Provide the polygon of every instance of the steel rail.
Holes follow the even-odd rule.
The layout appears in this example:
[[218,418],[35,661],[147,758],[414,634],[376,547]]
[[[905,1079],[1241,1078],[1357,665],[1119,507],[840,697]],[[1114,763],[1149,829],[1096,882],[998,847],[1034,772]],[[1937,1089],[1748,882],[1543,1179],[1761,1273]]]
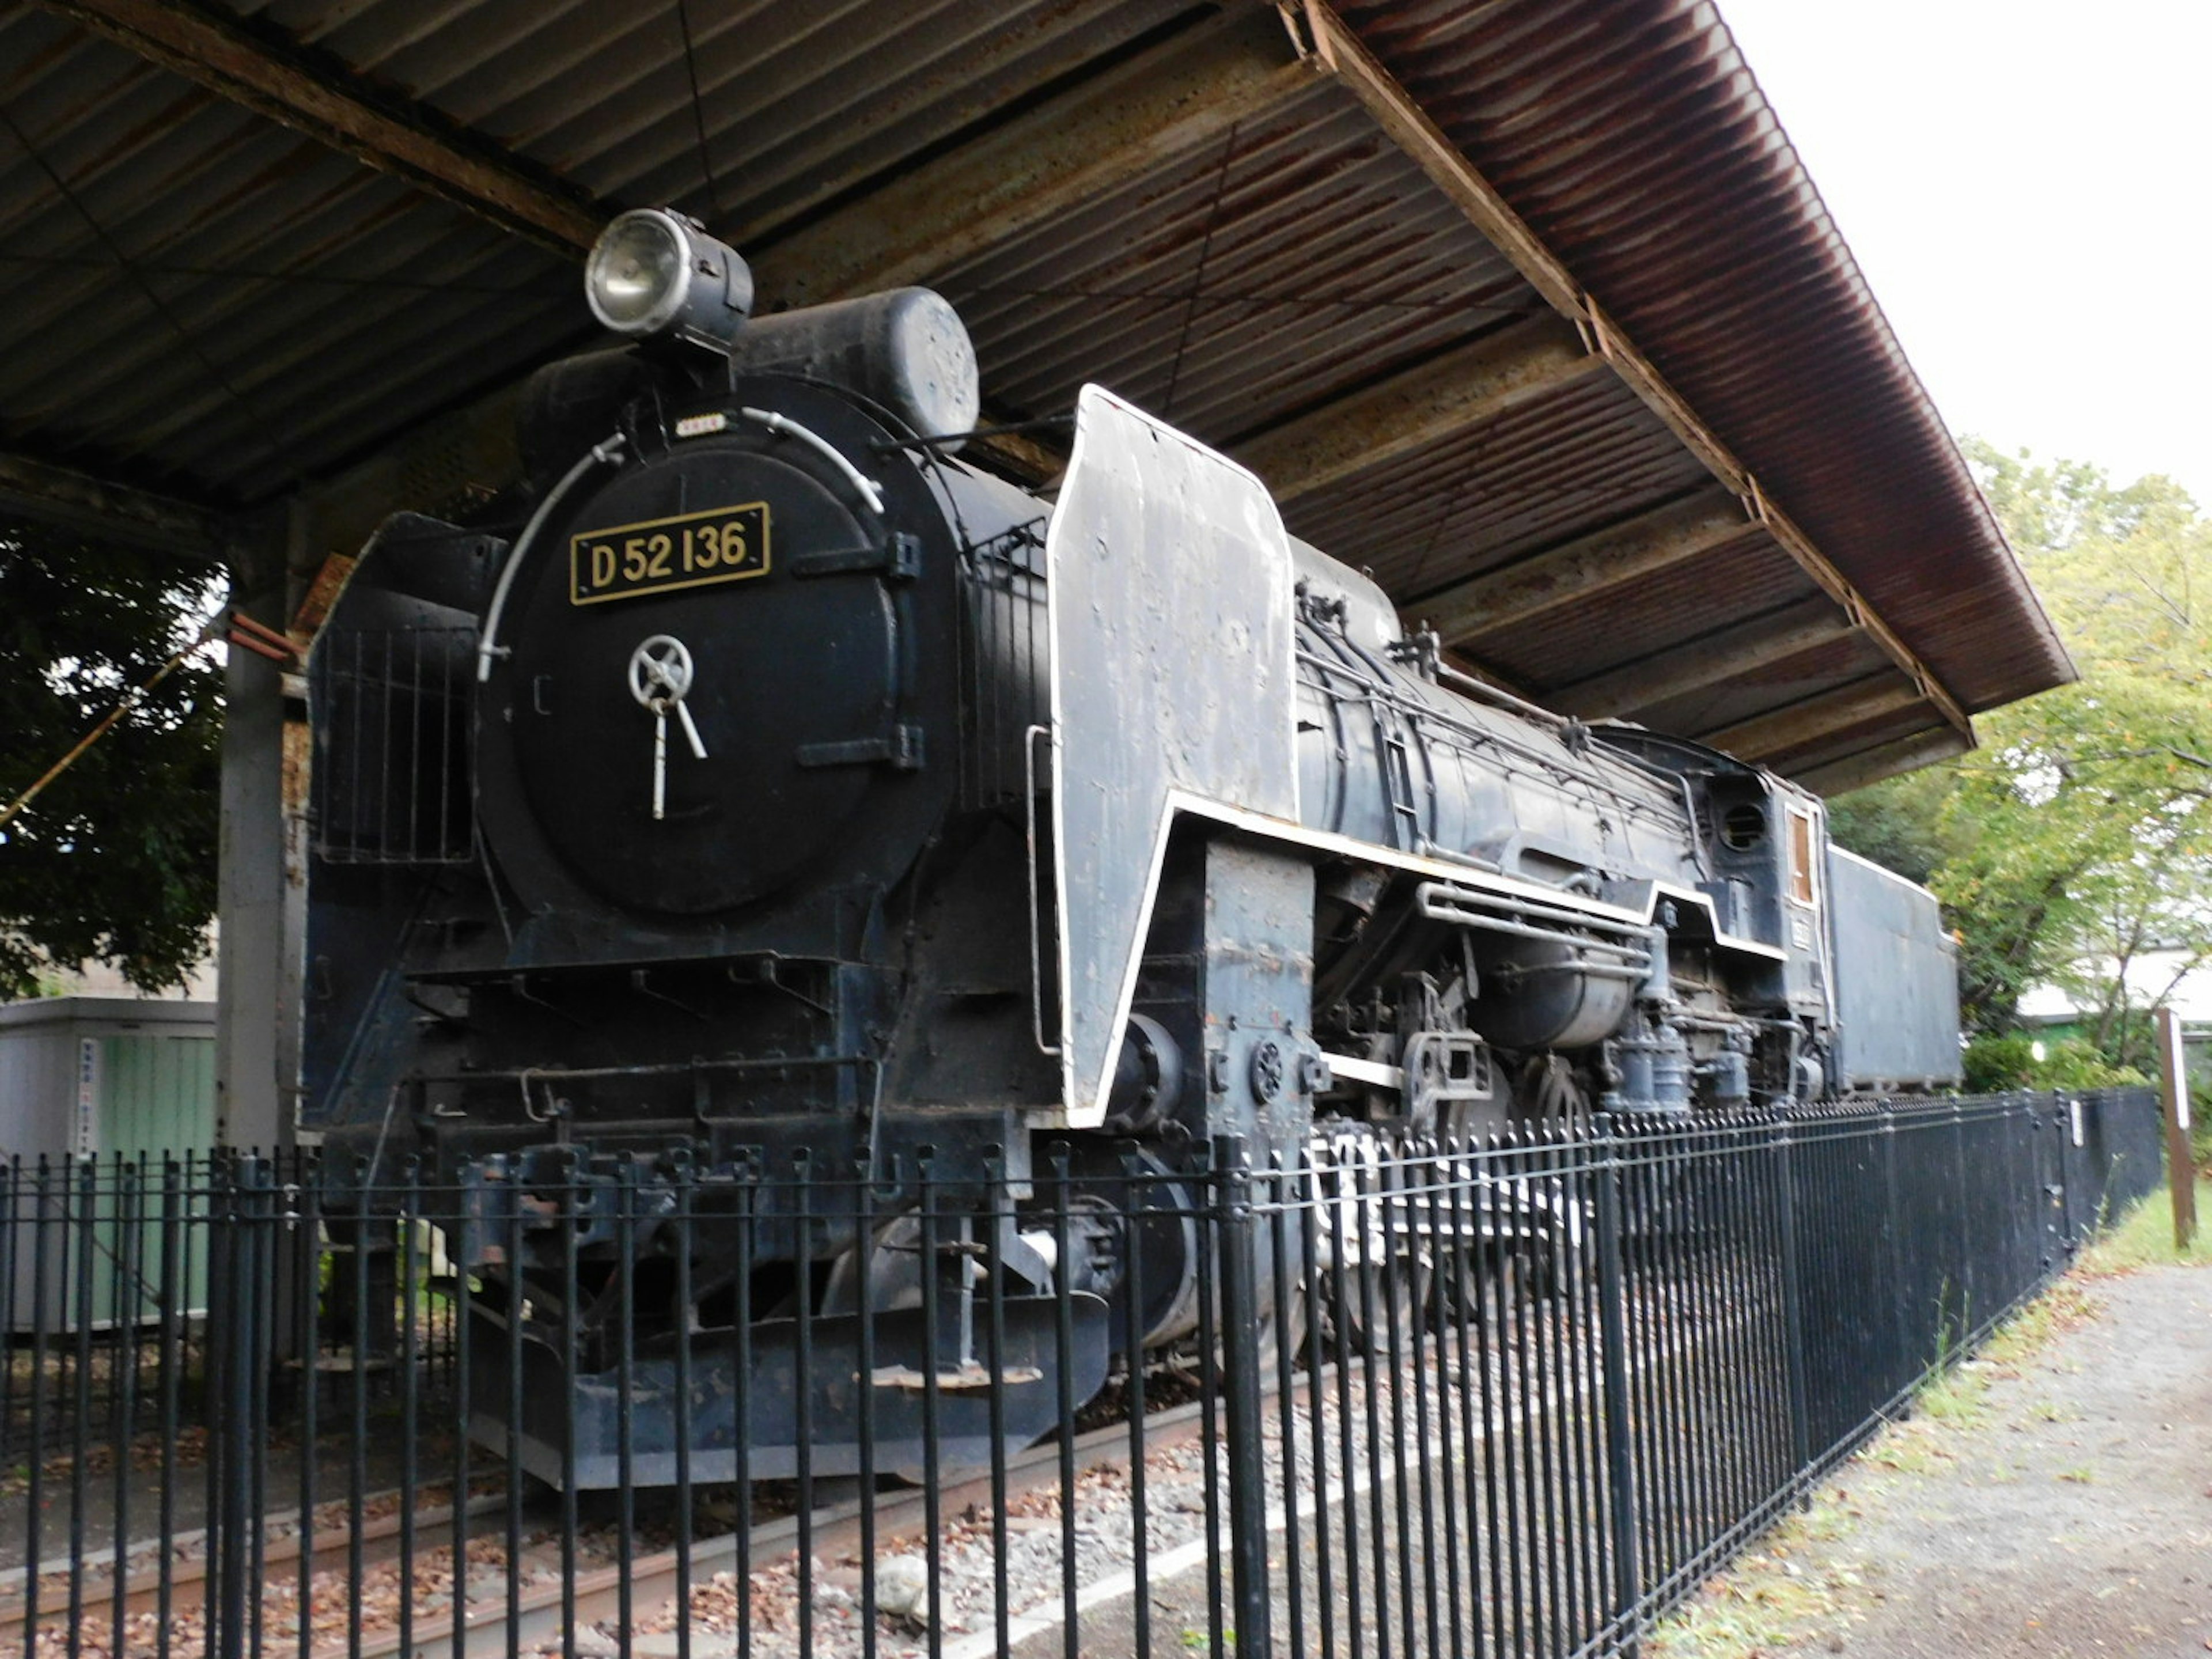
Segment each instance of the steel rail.
[[[204,1530],[163,1540],[145,1540],[124,1546],[123,1606],[126,1615],[146,1612],[155,1605],[165,1583],[160,1566],[136,1566],[133,1559],[166,1551],[173,1556],[165,1577],[173,1612],[188,1611],[204,1600],[208,1563],[205,1555],[176,1559],[176,1553],[204,1540]],[[357,1532],[341,1522],[317,1528],[309,1542],[310,1572],[343,1567],[357,1539],[370,1561],[389,1560],[400,1553],[399,1535],[407,1517],[396,1508],[366,1520]],[[36,1628],[57,1624],[69,1613],[69,1561],[41,1563],[35,1571],[37,1605],[33,1610],[22,1589],[0,1601],[0,1651],[34,1619]],[[273,1579],[276,1568],[297,1562],[301,1550],[296,1510],[268,1518],[264,1530],[289,1525],[296,1528],[289,1535],[266,1538],[263,1559]],[[416,1510],[413,1518],[416,1553],[432,1547],[453,1522],[450,1504]],[[115,1592],[113,1571],[102,1577],[85,1577],[84,1595],[100,1597],[103,1610],[113,1605]],[[506,1501],[504,1492],[483,1492],[471,1499],[464,1510],[468,1518],[496,1512]],[[401,1496],[399,1489],[392,1488],[363,1497],[364,1505]],[[31,1570],[19,1567],[8,1576],[21,1581]],[[112,1550],[100,1553],[111,1568],[117,1559]],[[100,1559],[88,1558],[81,1564],[88,1568],[100,1565]],[[27,1638],[20,1651],[32,1650]],[[284,1576],[296,1579],[296,1567]]]

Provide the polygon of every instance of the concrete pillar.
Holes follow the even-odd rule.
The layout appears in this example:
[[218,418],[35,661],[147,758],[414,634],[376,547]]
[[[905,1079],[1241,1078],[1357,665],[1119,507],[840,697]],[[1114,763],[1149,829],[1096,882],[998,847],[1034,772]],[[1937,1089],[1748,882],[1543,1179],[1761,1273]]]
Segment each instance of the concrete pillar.
[[[287,743],[298,712],[288,707],[288,669],[265,657],[233,645],[227,661],[220,795],[218,1009],[216,1038],[217,1139],[223,1146],[271,1152],[295,1145],[297,973],[287,964],[296,957],[301,921],[297,884],[288,879],[288,841],[302,815],[287,811]],[[297,543],[302,515],[296,505],[264,520],[233,555],[231,603],[255,620],[281,633],[293,614],[301,586]]]
[[[234,646],[225,673],[226,704],[222,755],[218,908],[219,948],[216,1048],[217,1136],[224,1146],[268,1151],[290,1144],[290,1110],[279,1076],[280,970],[284,929],[283,775],[283,697],[277,664]],[[283,628],[284,592],[281,574],[274,585],[249,594],[234,584],[234,603],[271,628]]]

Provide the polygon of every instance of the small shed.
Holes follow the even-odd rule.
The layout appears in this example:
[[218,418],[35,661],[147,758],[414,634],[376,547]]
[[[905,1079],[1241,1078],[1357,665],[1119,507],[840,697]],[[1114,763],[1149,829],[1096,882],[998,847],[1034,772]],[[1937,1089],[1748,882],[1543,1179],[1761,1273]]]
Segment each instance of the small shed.
[[[0,1006],[0,1201],[14,1230],[11,1265],[0,1248],[0,1328],[21,1333],[40,1326],[50,1337],[76,1330],[87,1314],[97,1331],[140,1327],[158,1315],[163,1217],[190,1218],[204,1204],[204,1193],[190,1182],[163,1196],[158,1166],[164,1155],[204,1158],[216,1139],[215,1003],[69,995]],[[207,1269],[204,1244],[195,1249],[187,1227],[167,1246],[181,1253],[171,1267],[188,1314],[204,1305]],[[118,1158],[157,1166],[143,1185],[117,1167]]]
[[215,1042],[216,1006],[213,1002],[67,996],[0,1006],[0,1158],[154,1157],[210,1147],[216,1136]]

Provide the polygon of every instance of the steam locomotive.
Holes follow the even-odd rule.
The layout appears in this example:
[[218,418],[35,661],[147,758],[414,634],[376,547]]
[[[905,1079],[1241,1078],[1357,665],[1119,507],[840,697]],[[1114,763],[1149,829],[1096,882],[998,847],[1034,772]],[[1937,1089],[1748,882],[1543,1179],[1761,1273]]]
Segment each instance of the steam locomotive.
[[[744,260],[679,214],[647,210],[615,220],[586,267],[592,310],[628,341],[540,370],[520,404],[527,508],[498,532],[403,514],[369,544],[312,652],[313,805],[301,1074],[304,1122],[376,1170],[403,1157],[477,1188],[520,1254],[480,1250],[538,1372],[568,1380],[519,1433],[537,1472],[588,1487],[617,1478],[607,1335],[554,1292],[564,1252],[641,1265],[714,1230],[655,1230],[635,1206],[679,1158],[699,1204],[762,1169],[861,1172],[877,1192],[910,1192],[921,1166],[1005,1299],[1006,1437],[1028,1437],[1122,1364],[1189,1336],[1199,1268],[1182,1235],[1116,1212],[1117,1170],[1158,1173],[1226,1135],[1264,1158],[1387,1123],[1456,1136],[1604,1113],[1679,1114],[1952,1078],[1956,997],[1948,945],[1923,892],[1828,846],[1819,799],[1716,751],[1632,726],[1561,719],[1456,671],[1370,580],[1290,537],[1259,479],[1100,388],[1082,392],[1068,469],[1049,502],[959,459],[980,408],[973,348],[947,302],[919,289],[752,319]],[[742,1438],[756,1477],[796,1467],[794,1320],[822,1371],[850,1370],[862,1301],[880,1364],[973,1365],[921,1319],[880,1235],[831,1223],[812,1239],[764,1233],[748,1266],[761,1293],[733,1300],[728,1263],[690,1263],[694,1297],[631,1332],[629,1479],[671,1479],[677,1350],[684,1346],[693,1478],[727,1478]],[[1045,1145],[1065,1146],[1088,1235],[1063,1256],[1023,1220]],[[817,1474],[860,1467],[848,1390],[815,1398],[807,1435]],[[528,1219],[533,1188],[580,1187],[593,1219],[580,1243]],[[872,1430],[885,1468],[915,1434],[909,1394],[880,1401]],[[750,1378],[727,1377],[736,1305],[750,1306]],[[1073,1350],[1049,1340],[1057,1291],[1079,1304]],[[1144,1306],[1116,1305],[1141,1235]],[[1877,979],[1899,1018],[1854,1017]]]

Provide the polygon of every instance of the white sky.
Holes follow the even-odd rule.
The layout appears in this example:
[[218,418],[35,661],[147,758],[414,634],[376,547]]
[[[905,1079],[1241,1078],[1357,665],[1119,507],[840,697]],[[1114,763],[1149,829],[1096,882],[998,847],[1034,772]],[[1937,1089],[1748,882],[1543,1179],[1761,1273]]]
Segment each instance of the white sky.
[[2212,508],[2212,13],[2200,0],[2103,0],[2063,6],[2040,0],[1719,0],[1720,10],[1947,423],[2003,447],[2098,464],[2122,483],[2154,471],[2172,476]]

